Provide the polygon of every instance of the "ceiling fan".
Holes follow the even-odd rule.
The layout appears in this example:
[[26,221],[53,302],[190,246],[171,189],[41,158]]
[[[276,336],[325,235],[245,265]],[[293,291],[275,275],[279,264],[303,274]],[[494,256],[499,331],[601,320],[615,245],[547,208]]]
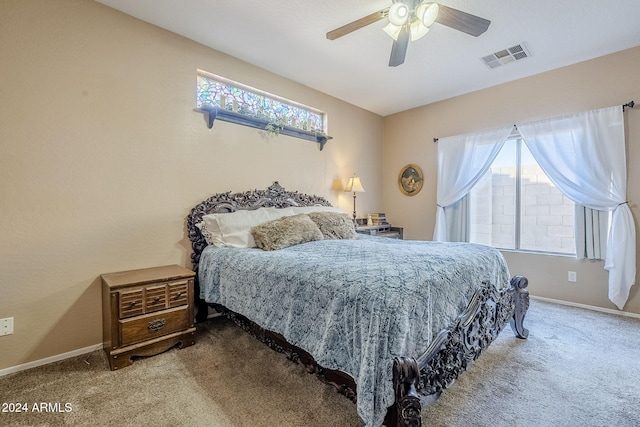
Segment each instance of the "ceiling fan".
[[389,65],[394,67],[404,63],[409,40],[413,41],[419,39],[429,31],[429,27],[435,22],[477,37],[487,31],[491,21],[441,4],[419,0],[394,0],[391,6],[378,11],[326,33],[327,39],[333,40],[385,18],[390,21],[383,29],[394,39],[392,47]]

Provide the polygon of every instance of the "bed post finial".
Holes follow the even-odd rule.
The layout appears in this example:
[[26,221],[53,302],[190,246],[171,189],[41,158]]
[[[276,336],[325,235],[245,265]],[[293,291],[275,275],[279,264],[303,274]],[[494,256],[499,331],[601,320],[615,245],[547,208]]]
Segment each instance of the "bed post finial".
[[395,426],[400,427],[421,427],[421,407],[420,398],[416,390],[420,377],[420,371],[416,359],[411,357],[395,357],[393,367],[393,382],[396,400],[394,407],[395,411],[390,411],[391,413],[395,412],[395,420],[388,420],[392,423],[395,421]]

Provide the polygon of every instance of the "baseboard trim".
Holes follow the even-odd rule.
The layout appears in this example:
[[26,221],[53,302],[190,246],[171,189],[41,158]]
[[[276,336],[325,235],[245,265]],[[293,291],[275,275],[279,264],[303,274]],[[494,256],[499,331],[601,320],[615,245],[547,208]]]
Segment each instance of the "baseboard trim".
[[622,311],[595,306],[577,303],[543,297],[531,295],[529,298],[552,303],[580,308],[621,316],[634,318],[636,319],[640,319],[640,314]]
[[0,369],[0,377],[14,373],[37,367],[62,360],[74,357],[93,352],[103,347],[102,343],[96,344],[87,347],[56,355],[42,359],[11,367],[2,369]]

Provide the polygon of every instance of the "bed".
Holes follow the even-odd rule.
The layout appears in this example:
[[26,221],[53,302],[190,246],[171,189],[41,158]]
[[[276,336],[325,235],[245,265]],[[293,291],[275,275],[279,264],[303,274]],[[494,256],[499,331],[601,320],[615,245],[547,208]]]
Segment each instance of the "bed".
[[[356,402],[358,412],[365,426],[421,426],[421,407],[435,401],[496,337],[508,322],[518,338],[525,339],[529,333],[522,323],[529,305],[526,277],[510,277],[505,261],[497,250],[483,245],[396,240],[355,234],[349,222],[325,198],[286,190],[276,182],[267,189],[213,195],[194,207],[187,218],[188,234],[193,246],[192,263],[197,274],[196,293],[199,322],[205,319],[207,306],[212,306],[271,347],[308,366],[308,370]],[[270,220],[252,228],[248,238],[256,240],[248,245],[219,244],[211,232],[211,217],[224,231],[225,212],[243,218],[270,214]]]

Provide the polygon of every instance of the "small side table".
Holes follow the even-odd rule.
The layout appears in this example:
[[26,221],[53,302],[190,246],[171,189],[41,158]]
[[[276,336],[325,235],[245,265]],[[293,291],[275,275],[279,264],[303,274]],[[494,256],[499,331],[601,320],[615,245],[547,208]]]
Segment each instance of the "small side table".
[[195,344],[195,336],[193,299],[194,272],[177,265],[165,266],[111,273],[102,275],[103,334],[103,347],[107,355],[111,370],[119,369],[131,365],[133,356],[150,356],[158,354],[176,346],[182,348]]
[[356,232],[358,233],[382,237],[398,239],[403,240],[403,227],[395,227],[388,224],[384,225],[362,226],[356,226]]

